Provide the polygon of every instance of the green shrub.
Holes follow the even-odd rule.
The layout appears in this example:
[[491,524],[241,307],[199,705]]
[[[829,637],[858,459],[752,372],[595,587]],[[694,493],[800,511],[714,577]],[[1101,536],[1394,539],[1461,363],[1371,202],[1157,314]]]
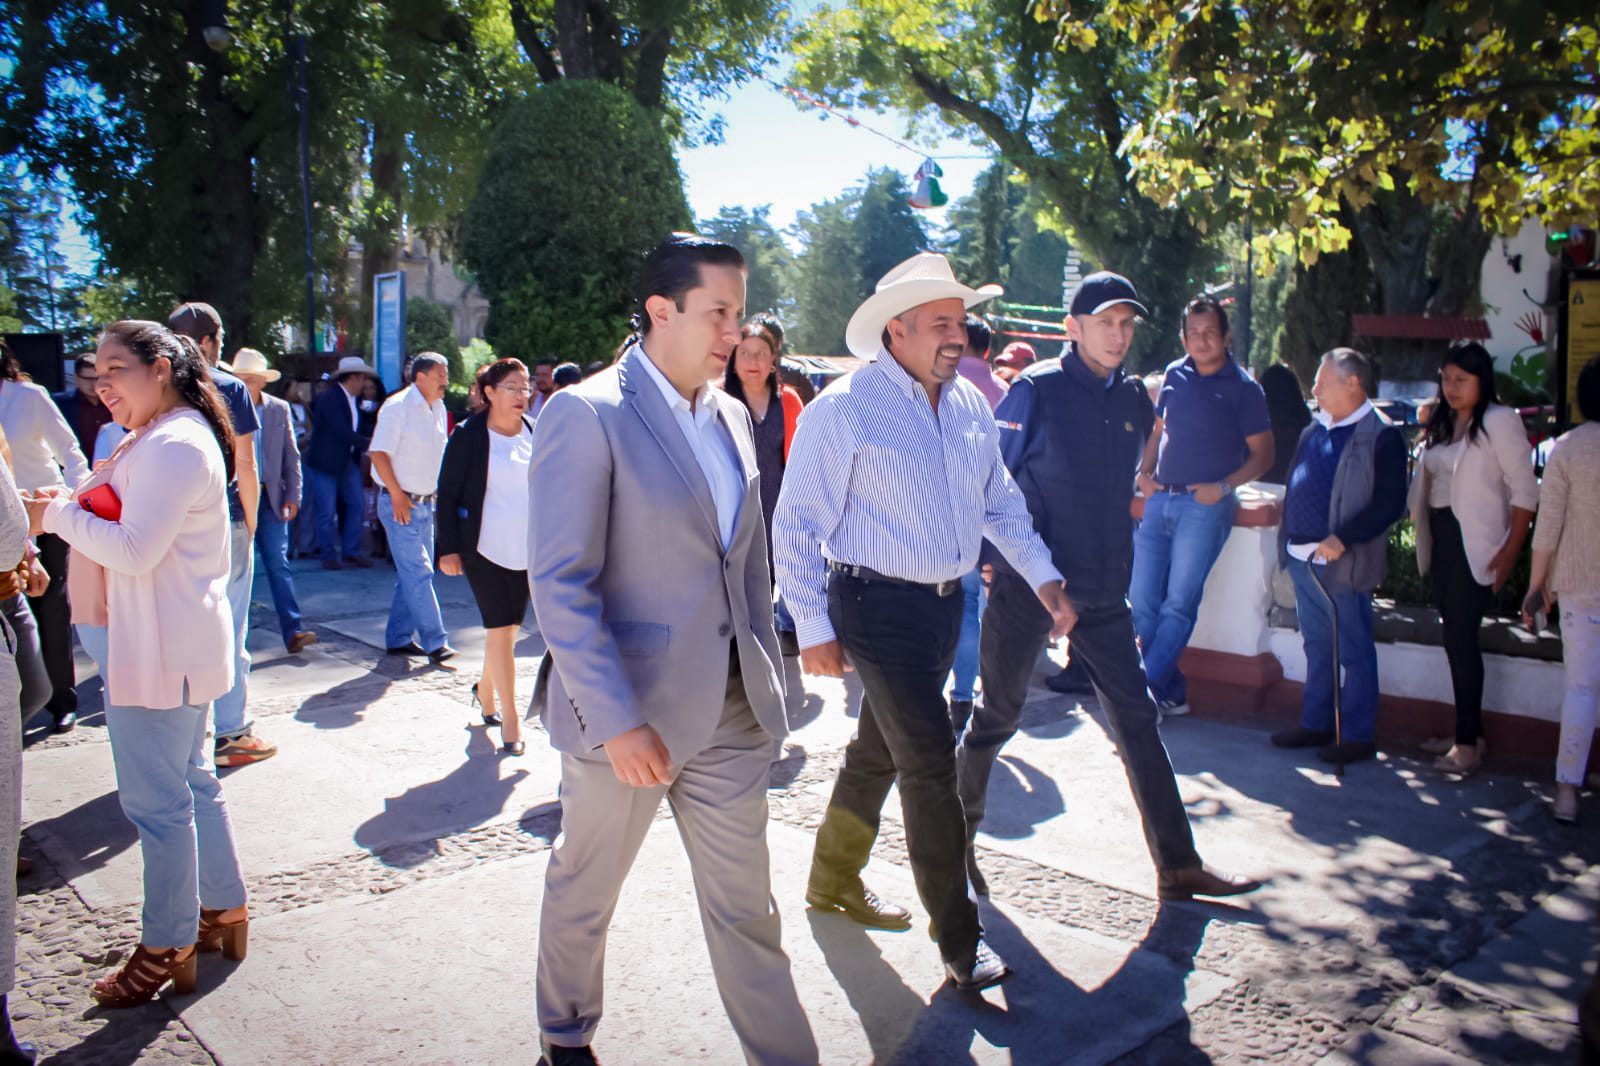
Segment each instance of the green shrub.
[[451,381],[458,381],[462,372],[462,358],[450,310],[444,305],[423,300],[408,300],[406,304],[406,349],[408,356],[429,350],[445,356],[449,364]]
[[[1419,574],[1416,557],[1416,537],[1414,525],[1408,517],[1395,524],[1390,530],[1387,547],[1388,571],[1385,580],[1375,592],[1375,596],[1393,600],[1398,606],[1432,606],[1431,579]],[[1492,613],[1512,618],[1518,614],[1527,590],[1531,566],[1531,546],[1525,544],[1513,568],[1512,574],[1496,596]]]
[[529,362],[571,359],[580,363],[609,357],[625,335],[641,255],[669,232],[687,228],[692,222],[671,145],[659,124],[630,95],[610,84],[589,80],[565,80],[543,87],[512,106],[497,127],[464,228],[464,257],[491,305],[485,334],[497,352]]

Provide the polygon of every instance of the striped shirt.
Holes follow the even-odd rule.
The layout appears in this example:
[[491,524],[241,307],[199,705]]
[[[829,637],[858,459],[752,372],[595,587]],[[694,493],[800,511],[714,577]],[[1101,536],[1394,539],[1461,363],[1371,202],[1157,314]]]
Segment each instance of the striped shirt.
[[902,580],[929,583],[956,580],[975,569],[986,536],[1034,588],[1061,578],[1001,457],[995,420],[984,395],[959,376],[941,388],[937,417],[922,386],[885,351],[876,360],[829,387],[803,412],[790,452],[773,525],[774,562],[785,604],[796,621],[798,643],[804,649],[836,639],[827,611],[827,562],[862,566]]

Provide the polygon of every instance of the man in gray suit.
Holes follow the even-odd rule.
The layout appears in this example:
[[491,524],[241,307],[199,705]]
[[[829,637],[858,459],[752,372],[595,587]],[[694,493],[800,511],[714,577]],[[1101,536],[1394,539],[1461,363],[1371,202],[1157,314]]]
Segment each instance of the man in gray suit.
[[615,366],[551,397],[537,421],[530,471],[529,578],[540,629],[549,648],[533,698],[555,747],[562,752],[562,827],[546,875],[538,954],[537,1009],[549,1066],[595,1062],[589,1045],[601,1016],[605,938],[618,895],[663,796],[672,806],[691,865],[712,964],[725,1007],[748,1061],[763,1064],[816,1064],[819,1054],[795,990],[770,889],[766,799],[773,743],[787,728],[751,424],[745,408],[707,386],[722,375],[737,345],[745,291],[744,259],[731,245],[675,234],[645,256],[634,339]]
[[319,640],[316,632],[304,628],[287,556],[289,524],[299,511],[302,497],[302,464],[287,402],[264,392],[265,385],[280,379],[281,372],[270,367],[265,356],[257,350],[243,347],[235,355],[231,372],[245,383],[255,406],[260,429],[256,435],[257,467],[263,484],[254,541],[267,574],[279,620],[281,636],[288,651],[295,655]]

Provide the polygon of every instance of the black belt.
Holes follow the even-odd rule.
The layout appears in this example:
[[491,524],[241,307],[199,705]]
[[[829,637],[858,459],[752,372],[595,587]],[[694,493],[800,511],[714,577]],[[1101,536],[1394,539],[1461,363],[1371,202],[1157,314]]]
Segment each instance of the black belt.
[[866,582],[891,584],[929,590],[941,597],[952,595],[960,590],[960,578],[936,583],[918,582],[882,574],[867,567],[828,560],[828,567],[831,571]]
[[[437,493],[425,495],[404,492],[400,494],[408,498],[412,503],[426,505],[436,503]],[[381,491],[392,495],[391,491],[385,486],[381,486]]]

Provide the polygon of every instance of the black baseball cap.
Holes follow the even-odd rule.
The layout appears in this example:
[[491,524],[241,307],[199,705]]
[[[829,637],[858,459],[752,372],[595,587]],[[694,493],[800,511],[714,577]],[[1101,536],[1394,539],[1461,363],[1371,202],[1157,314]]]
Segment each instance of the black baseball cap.
[[1072,315],[1095,315],[1116,304],[1129,304],[1141,315],[1148,318],[1149,312],[1139,299],[1136,289],[1126,277],[1107,271],[1100,271],[1092,274],[1083,279],[1073,297],[1070,309]]

